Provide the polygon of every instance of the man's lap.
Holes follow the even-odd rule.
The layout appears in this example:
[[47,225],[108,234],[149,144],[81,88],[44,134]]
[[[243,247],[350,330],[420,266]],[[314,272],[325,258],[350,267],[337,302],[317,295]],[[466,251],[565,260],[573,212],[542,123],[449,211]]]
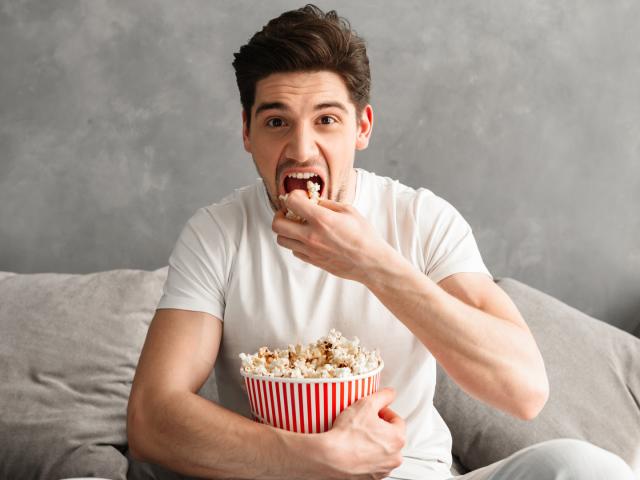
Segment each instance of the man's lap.
[[572,479],[581,480],[608,480],[614,478],[618,480],[634,480],[635,478],[630,468],[622,459],[610,452],[587,442],[571,439],[556,439],[533,445],[521,450],[502,460],[463,475],[455,476],[450,478],[457,480],[566,480]]

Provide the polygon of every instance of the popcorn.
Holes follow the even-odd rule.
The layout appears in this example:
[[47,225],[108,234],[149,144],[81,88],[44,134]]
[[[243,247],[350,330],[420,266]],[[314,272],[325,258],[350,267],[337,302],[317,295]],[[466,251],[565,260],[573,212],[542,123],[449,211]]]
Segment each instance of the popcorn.
[[[320,184],[308,180],[306,186],[307,184],[307,193],[308,197],[313,203],[317,204],[319,200],[320,192]],[[287,209],[286,218],[302,223],[306,221],[305,219],[297,215],[289,209]],[[286,194],[278,196],[281,201],[285,202],[289,195],[288,193]]]
[[331,329],[329,334],[306,346],[290,344],[287,349],[277,349],[273,351],[263,345],[255,354],[240,353],[239,357],[242,361],[241,372],[254,375],[273,377],[294,378],[344,378],[357,375],[365,374],[378,368],[382,361],[378,350],[371,351],[361,346],[357,336],[352,341],[345,337],[337,330]]

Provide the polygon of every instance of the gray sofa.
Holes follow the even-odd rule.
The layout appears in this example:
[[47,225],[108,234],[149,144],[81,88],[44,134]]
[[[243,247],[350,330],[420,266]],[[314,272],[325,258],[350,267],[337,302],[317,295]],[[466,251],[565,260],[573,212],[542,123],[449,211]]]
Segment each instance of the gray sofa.
[[[0,271],[0,479],[56,479],[74,477],[97,477],[113,479],[181,478],[159,467],[133,461],[128,457],[125,420],[127,399],[138,357],[167,272],[165,268],[154,271],[118,270],[82,275],[58,274],[16,274]],[[551,397],[541,414],[531,422],[517,420],[483,405],[466,395],[440,371],[435,403],[454,435],[453,451],[459,471],[481,467],[526,446],[547,439],[565,437],[584,439],[614,452],[629,463],[640,480],[640,339],[588,316],[516,280],[505,278],[496,282],[511,296],[528,322],[544,356],[551,385]],[[215,380],[211,377],[199,394],[215,401]]]

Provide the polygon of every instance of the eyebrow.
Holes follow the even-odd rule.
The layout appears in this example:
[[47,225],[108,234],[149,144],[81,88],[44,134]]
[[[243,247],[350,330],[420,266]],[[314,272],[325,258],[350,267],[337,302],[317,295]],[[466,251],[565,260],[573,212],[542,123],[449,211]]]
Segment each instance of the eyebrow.
[[[290,111],[290,108],[285,104],[281,102],[266,102],[260,104],[256,109],[255,114],[256,118],[261,112],[268,110],[273,110]],[[328,108],[337,108],[347,113],[349,113],[345,105],[340,102],[334,101],[329,102],[325,102],[318,104],[314,106],[314,111],[316,111]]]

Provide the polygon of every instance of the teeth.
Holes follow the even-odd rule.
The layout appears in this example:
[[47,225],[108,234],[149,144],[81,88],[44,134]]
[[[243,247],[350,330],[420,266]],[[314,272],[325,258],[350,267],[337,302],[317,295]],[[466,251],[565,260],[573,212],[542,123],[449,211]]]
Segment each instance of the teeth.
[[299,179],[308,179],[314,176],[316,176],[316,174],[309,172],[304,173],[300,172],[295,172],[287,175],[287,177],[291,177]]

